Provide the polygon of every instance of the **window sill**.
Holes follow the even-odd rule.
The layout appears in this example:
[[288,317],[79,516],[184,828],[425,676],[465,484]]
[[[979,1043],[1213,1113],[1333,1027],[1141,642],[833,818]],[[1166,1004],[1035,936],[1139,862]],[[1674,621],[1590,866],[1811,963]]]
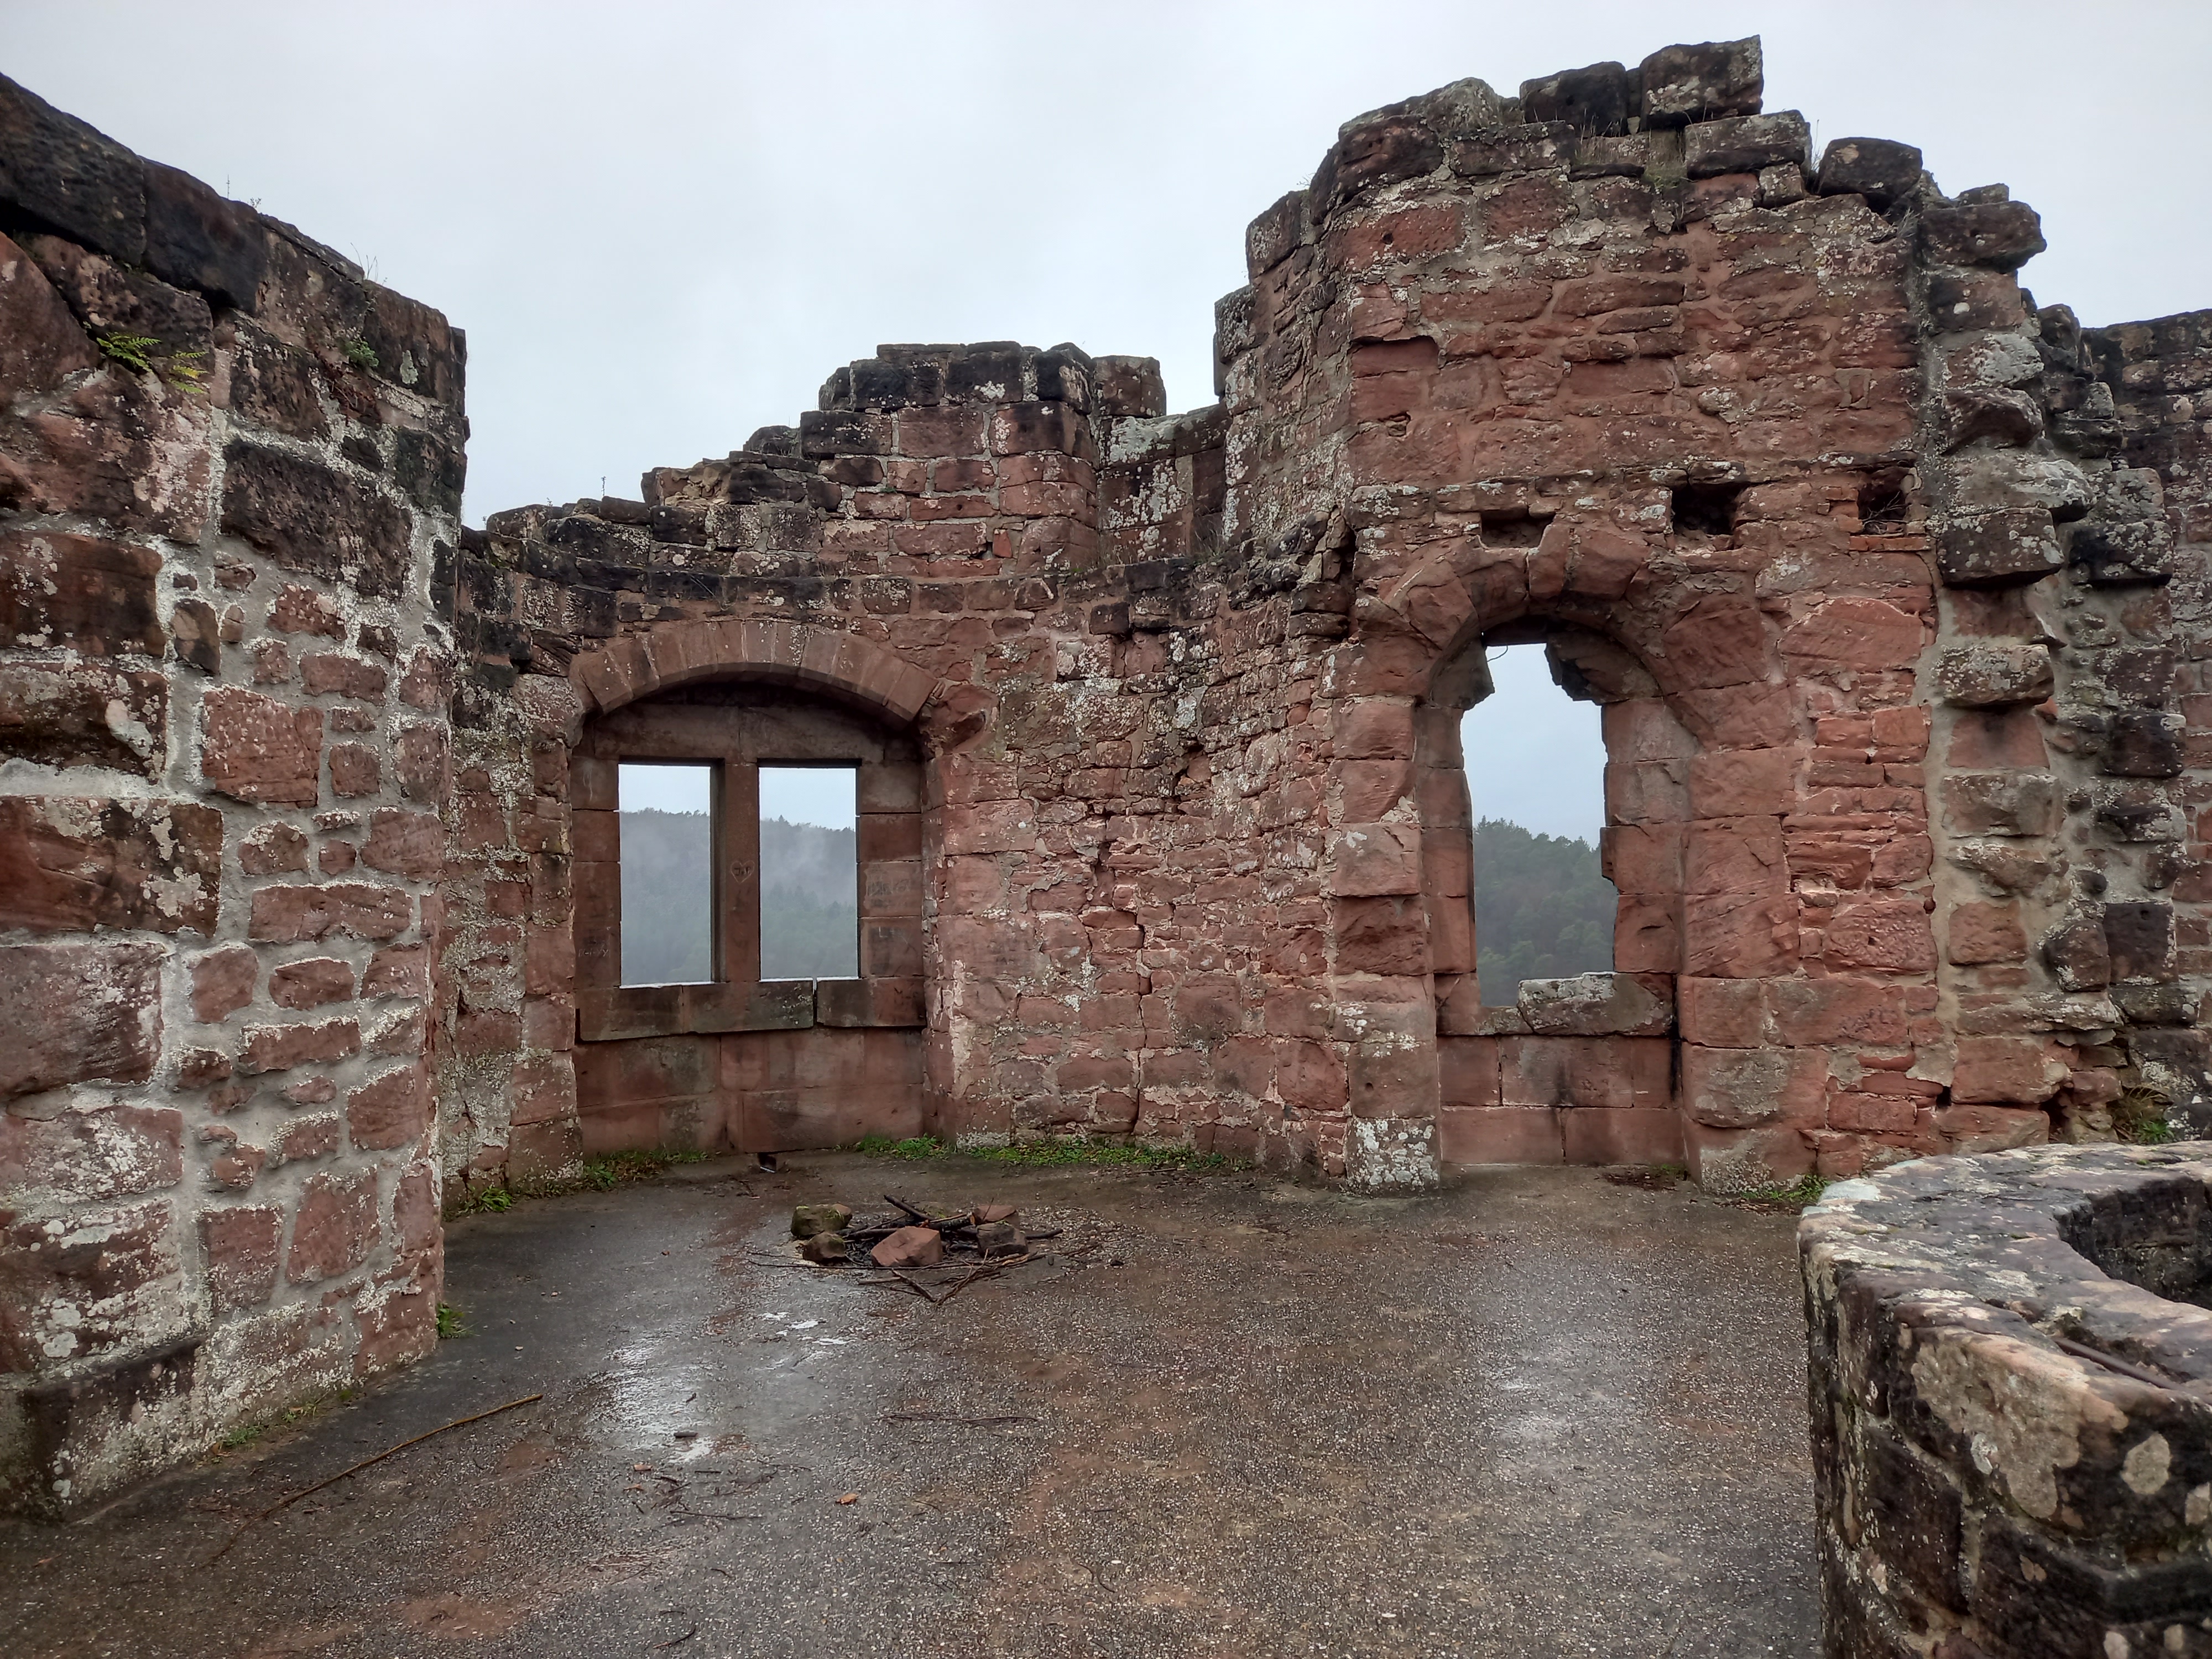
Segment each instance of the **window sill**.
[[921,978],[873,978],[633,987],[580,992],[577,1005],[577,1036],[583,1042],[614,1041],[665,1036],[831,1028],[915,1029],[927,1024]]

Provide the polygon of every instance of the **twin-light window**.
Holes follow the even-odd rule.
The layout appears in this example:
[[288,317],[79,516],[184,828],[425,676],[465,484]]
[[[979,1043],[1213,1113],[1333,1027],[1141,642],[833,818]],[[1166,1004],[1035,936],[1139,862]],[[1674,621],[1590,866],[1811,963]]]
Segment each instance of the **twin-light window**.
[[[719,919],[750,913],[757,921],[757,976],[763,980],[844,979],[859,975],[857,769],[848,766],[757,766],[743,773],[708,763],[622,763],[618,769],[621,904],[621,983],[626,986],[710,982],[721,978]],[[755,837],[731,835],[730,811],[749,793],[757,797]],[[741,884],[736,894],[717,884],[718,866],[723,881]]]

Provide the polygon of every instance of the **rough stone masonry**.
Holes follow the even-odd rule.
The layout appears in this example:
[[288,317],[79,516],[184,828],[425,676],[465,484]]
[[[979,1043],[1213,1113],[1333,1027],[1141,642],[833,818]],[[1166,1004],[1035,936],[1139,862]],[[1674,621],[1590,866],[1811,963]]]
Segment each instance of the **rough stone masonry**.
[[[1997,185],[1946,196],[1907,144],[1843,138],[1814,158],[1797,112],[1763,113],[1757,40],[1677,47],[1496,91],[1471,79],[1347,122],[1312,179],[1249,226],[1247,283],[1217,307],[1218,402],[1170,416],[1153,362],[1007,343],[890,346],[832,374],[816,409],[720,458],[648,473],[641,498],[522,507],[462,528],[461,335],[319,246],[0,82],[0,1001],[9,1036],[0,1143],[0,1471],[20,1501],[64,1509],[289,1401],[416,1357],[433,1340],[442,1200],[464,1186],[535,1181],[625,1146],[787,1149],[925,1131],[967,1140],[1050,1134],[1189,1143],[1372,1191],[1422,1189],[1455,1164],[1681,1162],[1720,1189],[1865,1172],[1912,1156],[2109,1138],[2122,1092],[2191,1131],[2212,1123],[2207,1066],[2207,574],[2212,483],[2195,396],[2212,377],[2212,313],[2091,331],[2018,286],[2039,220]],[[617,764],[624,757],[711,760],[739,807],[762,760],[839,760],[859,769],[861,965],[854,981],[761,981],[747,842],[719,843],[717,980],[689,987],[621,985]],[[1484,647],[1540,641],[1569,691],[1603,705],[1616,970],[1486,1000],[1476,981],[1461,714],[1487,692]]]

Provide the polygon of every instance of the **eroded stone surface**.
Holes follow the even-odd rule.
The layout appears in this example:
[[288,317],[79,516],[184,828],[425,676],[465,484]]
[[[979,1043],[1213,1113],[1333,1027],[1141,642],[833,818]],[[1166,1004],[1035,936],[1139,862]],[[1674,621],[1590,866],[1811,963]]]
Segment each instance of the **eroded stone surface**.
[[2200,1391],[2212,1369],[2212,1316],[2200,1304],[2212,1266],[2212,1159],[2187,1148],[2033,1148],[1982,1158],[1926,1160],[1832,1187],[1799,1228],[1808,1301],[1828,1652],[2197,1652],[2212,1601],[2205,1530],[2212,1517],[2212,1426]]

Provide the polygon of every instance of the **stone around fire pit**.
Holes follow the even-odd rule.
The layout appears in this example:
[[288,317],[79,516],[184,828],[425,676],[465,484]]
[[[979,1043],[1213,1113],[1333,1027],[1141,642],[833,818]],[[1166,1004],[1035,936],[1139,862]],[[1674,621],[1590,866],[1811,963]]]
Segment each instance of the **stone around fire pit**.
[[1833,1186],[1801,1223],[1828,1656],[2212,1655],[2212,1148],[2042,1146],[1980,1157],[1923,1159]]

